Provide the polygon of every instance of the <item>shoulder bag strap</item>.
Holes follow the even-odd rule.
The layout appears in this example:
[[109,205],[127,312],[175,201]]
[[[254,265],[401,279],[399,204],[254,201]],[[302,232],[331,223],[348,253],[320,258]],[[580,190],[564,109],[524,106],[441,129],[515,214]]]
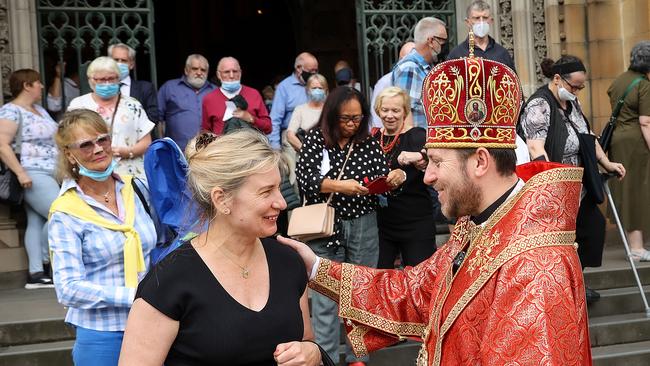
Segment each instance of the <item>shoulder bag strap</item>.
[[639,76],[630,83],[623,94],[618,100],[616,105],[613,110],[610,119],[609,123],[615,123],[618,116],[622,107],[627,96],[634,87],[635,86],[643,79],[644,79],[644,76]]
[[121,98],[121,93],[122,92],[118,93],[118,97],[113,114],[112,114],[109,130],[112,138],[113,133],[113,129],[112,131],[114,121],[119,105]]
[[[336,180],[340,180],[348,160],[353,150],[354,145],[354,141],[352,141],[348,150],[345,160],[337,177]],[[328,197],[327,201],[325,202],[328,204],[330,203],[333,197],[334,192],[332,192]]]

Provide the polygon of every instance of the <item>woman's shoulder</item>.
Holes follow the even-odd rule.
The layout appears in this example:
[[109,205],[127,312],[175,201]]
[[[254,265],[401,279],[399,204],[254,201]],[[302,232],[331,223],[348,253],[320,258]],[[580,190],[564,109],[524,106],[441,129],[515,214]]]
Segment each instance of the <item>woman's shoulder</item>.
[[91,93],[88,93],[83,95],[73,98],[70,102],[68,109],[77,109],[86,108],[94,110],[95,109],[97,105],[92,98]]
[[121,95],[120,105],[124,105],[131,108],[144,110],[143,109],[142,104],[136,99],[134,97]]
[[19,107],[13,103],[9,102],[0,107],[0,119],[5,119],[10,120],[17,123],[17,118],[20,111]]
[[190,242],[186,241],[153,266],[152,270],[155,270],[160,273],[175,275],[186,273],[190,269],[196,266],[196,260],[200,258],[198,254]]

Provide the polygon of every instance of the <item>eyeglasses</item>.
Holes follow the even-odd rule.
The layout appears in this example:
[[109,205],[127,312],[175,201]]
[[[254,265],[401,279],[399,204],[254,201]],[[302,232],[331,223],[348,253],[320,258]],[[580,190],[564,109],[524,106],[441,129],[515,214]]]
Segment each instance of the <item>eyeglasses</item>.
[[112,139],[110,134],[101,134],[94,139],[90,139],[77,142],[67,145],[68,148],[72,148],[79,149],[82,153],[87,154],[92,154],[94,151],[96,145],[106,150],[111,144]]
[[431,38],[432,38],[442,46],[446,44],[447,40],[447,38],[444,38],[436,36],[432,36]]
[[119,78],[119,77],[115,76],[117,77],[96,78],[93,77],[92,79],[95,83],[102,84],[109,84],[118,82]]
[[359,124],[364,117],[364,115],[340,115],[339,117],[339,121],[344,124],[348,124],[348,123],[352,122],[355,124]]
[[560,78],[573,90],[571,91],[580,91],[584,89],[585,87],[585,85],[576,86],[572,84],[567,80],[563,77]]

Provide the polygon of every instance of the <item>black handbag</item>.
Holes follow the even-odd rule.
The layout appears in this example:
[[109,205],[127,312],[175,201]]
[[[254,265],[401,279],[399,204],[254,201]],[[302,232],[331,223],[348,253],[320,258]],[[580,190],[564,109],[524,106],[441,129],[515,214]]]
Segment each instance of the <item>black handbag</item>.
[[608,121],[599,138],[599,142],[604,152],[608,152],[610,147],[613,134],[616,125],[616,121],[626,98],[629,93],[641,80],[645,78],[644,76],[639,76],[630,83],[625,91],[621,97],[617,102]]
[[[0,165],[0,202],[11,205],[18,205],[22,203],[23,197],[23,188],[14,172],[3,162]],[[20,163],[20,154],[22,142],[22,112],[19,111],[18,124],[18,128],[16,132],[16,141],[15,148],[16,158]]]

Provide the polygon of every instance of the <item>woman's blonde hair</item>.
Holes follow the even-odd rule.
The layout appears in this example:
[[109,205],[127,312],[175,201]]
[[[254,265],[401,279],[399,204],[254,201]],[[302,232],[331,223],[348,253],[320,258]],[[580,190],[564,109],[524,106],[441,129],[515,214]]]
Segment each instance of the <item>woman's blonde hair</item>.
[[326,93],[326,95],[329,91],[328,83],[327,80],[322,74],[316,73],[309,77],[305,86],[308,90],[311,85],[311,83],[315,80],[319,81],[323,88]]
[[215,210],[212,203],[211,192],[215,187],[219,187],[229,196],[236,192],[245,182],[246,178],[254,174],[279,166],[280,158],[280,153],[273,149],[264,135],[252,129],[243,128],[218,137],[209,132],[200,134],[187,146],[186,151],[189,166],[188,177],[188,185],[193,195],[194,199],[202,209],[202,215],[204,219],[214,218]]
[[100,115],[94,111],[87,109],[78,109],[66,112],[59,123],[57,132],[54,136],[59,152],[57,174],[57,179],[61,181],[66,178],[78,179],[79,175],[75,168],[75,165],[71,164],[67,158],[66,154],[69,145],[75,142],[73,131],[79,127],[90,134],[102,134],[109,133],[106,123]]
[[410,97],[402,88],[391,86],[386,88],[376,97],[375,101],[375,105],[374,109],[376,114],[379,115],[380,110],[382,106],[384,98],[390,98],[398,96],[402,98],[402,106],[405,112],[404,117],[408,116],[410,112]]
[[120,71],[117,63],[112,58],[105,56],[100,56],[93,60],[90,64],[87,69],[86,75],[88,79],[89,84],[94,87],[95,83],[93,78],[96,73],[102,71],[115,73],[119,78]]

